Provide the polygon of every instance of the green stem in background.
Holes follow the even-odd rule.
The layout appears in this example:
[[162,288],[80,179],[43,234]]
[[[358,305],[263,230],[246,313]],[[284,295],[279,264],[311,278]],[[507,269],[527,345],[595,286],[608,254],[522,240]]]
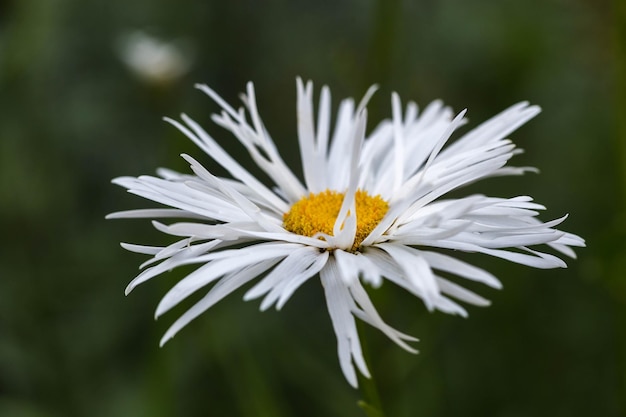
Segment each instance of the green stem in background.
[[625,190],[626,184],[626,120],[623,116],[626,105],[626,3],[622,0],[614,0],[614,15],[615,35],[616,39],[615,44],[616,49],[615,54],[616,66],[615,70],[616,80],[616,105],[617,137],[620,153],[622,172],[622,180],[621,185]]
[[387,81],[390,76],[392,65],[392,61],[396,36],[400,2],[399,0],[379,0],[374,9],[373,31],[370,46],[366,75],[372,79],[366,81],[367,87],[371,84],[373,79],[378,81],[382,83]]
[[[378,389],[373,375],[370,369],[371,378],[367,378],[358,372],[357,371],[359,387],[362,397],[362,399],[357,402],[358,406],[363,409],[367,417],[384,417],[385,415],[383,411]],[[365,336],[365,334],[362,323],[357,323],[358,332],[360,336],[361,346],[364,359],[369,365],[370,359],[369,350]]]
[[[384,89],[389,88],[389,84],[392,77],[392,70],[394,62],[394,54],[397,47],[397,39],[399,23],[401,0],[379,0],[374,6],[371,26],[372,30],[367,57],[365,69],[363,72],[363,79],[361,80],[363,91],[374,83],[379,83]],[[375,102],[368,105],[368,109],[370,116],[374,119],[383,115],[383,100],[379,103]]]

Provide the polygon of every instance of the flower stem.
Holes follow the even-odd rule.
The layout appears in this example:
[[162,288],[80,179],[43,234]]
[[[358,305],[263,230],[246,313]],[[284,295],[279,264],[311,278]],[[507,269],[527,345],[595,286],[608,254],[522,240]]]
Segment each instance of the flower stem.
[[[386,417],[383,411],[378,389],[374,377],[370,371],[371,378],[367,378],[358,372],[358,382],[362,397],[363,398],[356,403],[365,413],[369,417]],[[360,337],[362,353],[366,363],[370,363],[367,343],[365,338],[362,324],[358,323]]]
[[370,385],[374,386],[373,389],[373,393],[375,398],[370,398],[368,397],[370,389],[366,388],[362,382],[361,384],[362,394],[364,398],[358,401],[357,404],[365,413],[367,417],[384,417],[384,413],[382,411],[374,382],[372,379],[362,378],[364,381],[368,381]]

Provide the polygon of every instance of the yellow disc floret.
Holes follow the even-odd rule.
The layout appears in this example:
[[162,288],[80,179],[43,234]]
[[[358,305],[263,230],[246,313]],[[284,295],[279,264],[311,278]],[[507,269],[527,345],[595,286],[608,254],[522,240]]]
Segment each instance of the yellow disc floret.
[[[319,233],[333,236],[333,229],[344,199],[344,193],[327,190],[316,194],[312,193],[293,204],[289,211],[283,215],[283,226],[289,231],[298,234],[311,237]],[[355,195],[357,227],[355,239],[352,249],[353,252],[357,250],[363,241],[380,222],[389,208],[388,203],[378,195],[370,196],[366,191],[358,190]]]

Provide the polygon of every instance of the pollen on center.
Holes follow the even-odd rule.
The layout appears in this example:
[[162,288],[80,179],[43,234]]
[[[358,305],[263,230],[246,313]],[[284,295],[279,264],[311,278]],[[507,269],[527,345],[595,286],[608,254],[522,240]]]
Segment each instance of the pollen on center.
[[[316,194],[312,193],[293,204],[289,211],[283,215],[283,226],[289,231],[298,234],[311,237],[318,233],[333,235],[333,228],[343,202],[344,193],[327,190]],[[351,251],[357,251],[362,242],[381,221],[389,208],[388,203],[378,195],[372,196],[362,190],[357,190],[355,197],[357,227],[355,240]]]

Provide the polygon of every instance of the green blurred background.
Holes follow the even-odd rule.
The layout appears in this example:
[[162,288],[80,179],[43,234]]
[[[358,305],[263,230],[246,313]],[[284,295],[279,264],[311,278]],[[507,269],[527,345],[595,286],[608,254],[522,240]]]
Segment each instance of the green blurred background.
[[[178,270],[153,280],[125,298],[122,291],[144,257],[121,250],[118,241],[163,245],[171,240],[153,230],[148,221],[104,221],[106,212],[153,206],[110,184],[114,176],[152,174],[159,165],[188,171],[178,154],[188,152],[219,174],[220,169],[160,117],[185,112],[200,121],[232,153],[244,157],[232,138],[209,121],[217,106],[192,87],[195,82],[207,83],[233,104],[249,79],[255,82],[261,115],[289,164],[299,171],[295,130],[295,76],[331,86],[335,104],[345,96],[360,97],[371,83],[381,86],[370,107],[370,126],[390,113],[390,91],[423,105],[439,97],[458,111],[468,106],[472,126],[521,99],[542,105],[543,113],[512,136],[525,151],[513,164],[538,166],[542,174],[487,180],[460,193],[481,192],[500,196],[531,195],[548,207],[544,221],[571,213],[563,228],[586,237],[588,245],[566,270],[539,271],[478,255],[465,258],[499,275],[505,290],[475,289],[494,302],[488,309],[469,307],[470,319],[427,313],[421,302],[389,285],[371,293],[382,315],[391,324],[420,338],[420,355],[410,355],[376,332],[364,329],[371,351],[370,365],[380,385],[382,400],[388,417],[527,416],[625,416],[626,283],[625,198],[625,1],[558,0],[322,1],[0,0],[0,221],[3,239],[0,255],[0,416],[18,416],[260,416],[277,417],[362,416],[355,404],[360,395],[343,380],[336,356],[336,343],[317,280],[306,284],[280,312],[258,313],[258,302],[243,302],[241,290],[199,318],[160,350],[157,341],[182,308],[155,322],[152,314],[162,294],[189,270]],[[165,40],[180,39],[192,62],[188,72],[170,81],[152,81],[131,71],[120,57],[120,40],[136,29]]]

